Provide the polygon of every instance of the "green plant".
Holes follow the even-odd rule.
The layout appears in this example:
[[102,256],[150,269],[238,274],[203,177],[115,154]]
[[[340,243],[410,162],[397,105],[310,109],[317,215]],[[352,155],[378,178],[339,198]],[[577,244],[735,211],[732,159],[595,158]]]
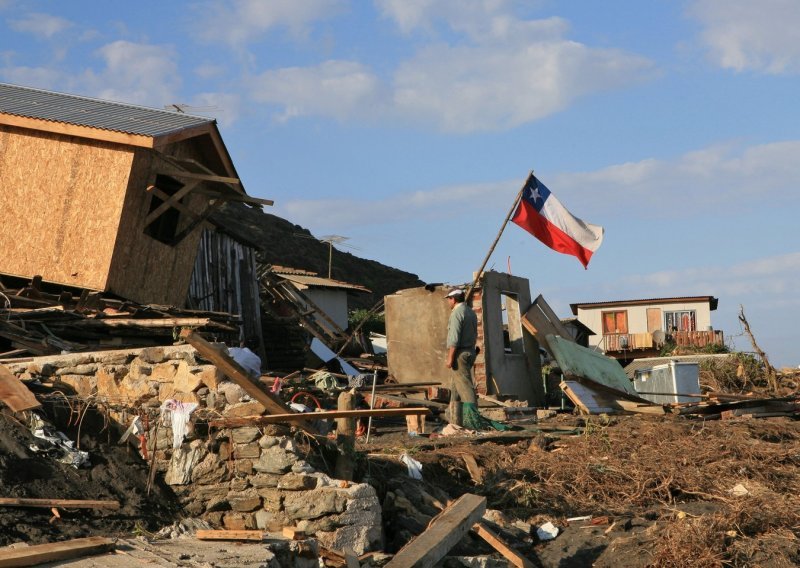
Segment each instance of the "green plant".
[[385,318],[383,313],[372,313],[368,310],[364,309],[358,309],[350,312],[348,319],[348,324],[351,330],[361,325],[361,331],[368,333],[372,332],[381,334],[385,334]]

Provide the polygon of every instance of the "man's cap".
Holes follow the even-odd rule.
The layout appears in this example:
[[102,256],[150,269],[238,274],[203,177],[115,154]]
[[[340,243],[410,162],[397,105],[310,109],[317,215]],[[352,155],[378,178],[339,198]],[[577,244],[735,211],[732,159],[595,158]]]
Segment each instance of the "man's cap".
[[447,294],[446,297],[460,298],[464,298],[465,294],[464,290],[460,289],[454,289]]

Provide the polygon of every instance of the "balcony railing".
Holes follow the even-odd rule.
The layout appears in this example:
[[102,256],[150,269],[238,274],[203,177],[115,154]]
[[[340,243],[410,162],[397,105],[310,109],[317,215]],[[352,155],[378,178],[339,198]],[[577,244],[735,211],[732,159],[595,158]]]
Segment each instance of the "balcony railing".
[[[652,333],[612,333],[603,335],[603,342],[601,346],[605,352],[629,351],[659,348],[660,346],[655,340]],[[708,331],[678,331],[668,335],[666,340],[671,340],[679,347],[688,347],[701,348],[713,344],[723,345],[724,341],[724,333],[719,330],[710,330]]]

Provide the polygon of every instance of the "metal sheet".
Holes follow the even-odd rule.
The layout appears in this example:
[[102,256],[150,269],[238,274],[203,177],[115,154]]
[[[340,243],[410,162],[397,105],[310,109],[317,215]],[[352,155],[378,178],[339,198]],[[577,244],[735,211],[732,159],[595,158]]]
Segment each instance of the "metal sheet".
[[637,395],[633,385],[622,367],[617,361],[602,354],[576,344],[570,341],[554,335],[547,335],[547,341],[562,372],[567,377],[582,377],[632,395]]

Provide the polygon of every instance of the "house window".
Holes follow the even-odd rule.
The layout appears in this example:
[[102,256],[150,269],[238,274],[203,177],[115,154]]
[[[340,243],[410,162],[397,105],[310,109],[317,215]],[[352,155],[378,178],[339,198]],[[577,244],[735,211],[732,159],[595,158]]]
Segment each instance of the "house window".
[[671,311],[665,312],[665,329],[667,333],[675,331],[696,331],[696,316],[694,310],[684,310],[682,311]]
[[628,333],[627,311],[608,311],[602,312],[603,334],[623,334]]
[[[144,228],[145,234],[165,244],[171,244],[175,238],[180,220],[180,211],[174,207],[170,207]],[[168,196],[172,196],[178,192],[183,186],[183,184],[171,177],[164,175],[157,175],[154,185]],[[152,193],[148,215],[153,212],[165,202],[158,196]]]
[[524,354],[523,338],[521,324],[519,303],[517,294],[501,291],[500,296],[501,318],[503,326],[503,332],[504,352],[507,354],[516,354],[520,355]]

